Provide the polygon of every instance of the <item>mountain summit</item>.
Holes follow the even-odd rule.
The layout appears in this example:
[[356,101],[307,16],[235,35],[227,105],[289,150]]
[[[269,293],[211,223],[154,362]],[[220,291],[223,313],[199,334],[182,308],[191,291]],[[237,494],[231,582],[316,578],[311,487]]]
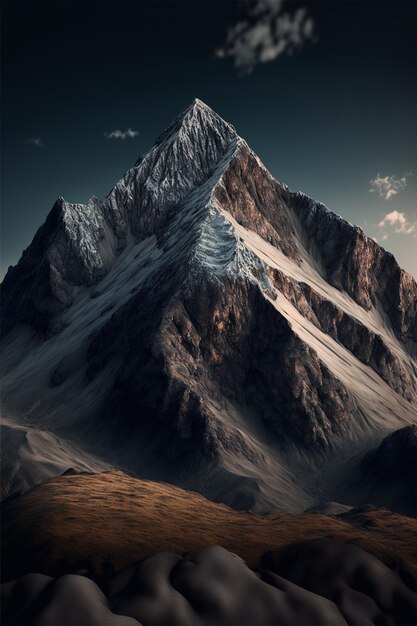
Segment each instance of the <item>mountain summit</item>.
[[336,500],[341,481],[347,480],[363,457],[396,430],[414,423],[417,404],[417,285],[377,243],[319,203],[275,180],[234,128],[196,98],[159,137],[151,150],[137,161],[102,202],[94,197],[86,205],[70,204],[60,197],[17,265],[9,270],[3,282],[3,334],[2,365],[9,451],[3,471],[5,495],[62,471],[62,462],[50,463],[64,444],[69,467],[117,466],[143,477],[172,482],[238,508],[298,511],[325,499]]

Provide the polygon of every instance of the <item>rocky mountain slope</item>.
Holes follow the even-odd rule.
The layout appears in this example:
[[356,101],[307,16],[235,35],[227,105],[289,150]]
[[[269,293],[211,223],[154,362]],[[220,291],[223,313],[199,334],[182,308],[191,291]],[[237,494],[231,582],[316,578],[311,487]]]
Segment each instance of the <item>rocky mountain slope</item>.
[[393,510],[417,517],[417,425],[412,425],[393,432],[384,438],[378,447],[368,452],[353,473],[348,478],[345,485],[341,486],[340,491],[345,499],[349,500],[360,506],[371,501],[377,505],[381,503]]
[[128,171],[103,202],[93,197],[87,205],[71,204],[60,198],[17,265],[9,270],[3,282],[2,358],[3,400],[9,421],[48,431],[71,442],[91,459],[128,470],[142,477],[169,481],[235,507],[265,512],[272,510],[300,511],[330,497],[365,455],[388,434],[417,420],[417,285],[377,243],[320,204],[276,181],[233,127],[197,99],[160,135],[153,148]]

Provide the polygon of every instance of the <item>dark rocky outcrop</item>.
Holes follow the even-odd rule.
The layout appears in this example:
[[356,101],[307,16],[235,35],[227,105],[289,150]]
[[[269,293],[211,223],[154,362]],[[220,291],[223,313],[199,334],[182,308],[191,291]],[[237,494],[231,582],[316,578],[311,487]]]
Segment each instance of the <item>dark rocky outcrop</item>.
[[367,453],[352,475],[341,488],[341,492],[353,503],[358,506],[368,503],[378,506],[383,506],[397,511],[405,515],[417,517],[417,425],[413,424],[396,431],[384,438],[377,448]]

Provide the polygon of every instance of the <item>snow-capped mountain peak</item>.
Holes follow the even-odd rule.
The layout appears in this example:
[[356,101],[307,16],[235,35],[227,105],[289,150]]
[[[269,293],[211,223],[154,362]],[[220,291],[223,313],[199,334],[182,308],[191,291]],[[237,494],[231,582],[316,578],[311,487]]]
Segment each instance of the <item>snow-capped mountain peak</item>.
[[126,173],[103,202],[93,197],[86,206],[59,199],[17,266],[9,271],[3,283],[3,400],[8,413],[47,425],[101,455],[138,474],[175,482],[232,504],[265,511],[271,508],[293,510],[313,504],[309,476],[313,476],[318,490],[331,496],[325,467],[337,450],[351,459],[390,432],[415,420],[417,397],[417,285],[377,243],[315,201],[276,181],[233,127],[197,98],[167,127],[150,150]]
[[155,146],[159,146],[166,143],[179,138],[183,140],[191,138],[200,143],[211,134],[223,139],[221,141],[229,141],[237,136],[235,128],[230,124],[224,121],[214,110],[197,98],[195,98],[192,103],[185,108],[161,134],[155,142]]

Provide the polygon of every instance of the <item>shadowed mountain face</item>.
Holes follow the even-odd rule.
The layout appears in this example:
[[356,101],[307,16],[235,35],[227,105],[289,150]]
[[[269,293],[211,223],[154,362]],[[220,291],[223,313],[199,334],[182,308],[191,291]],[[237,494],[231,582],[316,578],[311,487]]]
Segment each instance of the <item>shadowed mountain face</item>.
[[381,503],[396,511],[417,517],[417,426],[413,425],[399,430],[387,436],[378,447],[367,454],[342,488],[345,497],[355,504],[360,506],[367,502],[373,502],[377,505]]
[[[363,455],[389,433],[412,423],[416,417],[417,285],[378,244],[320,204],[274,180],[235,129],[197,99],[158,138],[156,145],[127,172],[104,201],[92,198],[87,205],[71,204],[60,198],[16,267],[10,269],[3,282],[3,396],[9,427],[47,430],[51,441],[62,441],[72,466],[94,469],[98,463],[124,468],[143,477],[170,481],[236,507],[264,512],[272,510],[300,511],[330,497],[338,481],[346,480]],[[5,494],[19,490],[16,466],[27,467],[37,450],[20,444],[9,453]],[[44,476],[58,470],[43,457]]]

